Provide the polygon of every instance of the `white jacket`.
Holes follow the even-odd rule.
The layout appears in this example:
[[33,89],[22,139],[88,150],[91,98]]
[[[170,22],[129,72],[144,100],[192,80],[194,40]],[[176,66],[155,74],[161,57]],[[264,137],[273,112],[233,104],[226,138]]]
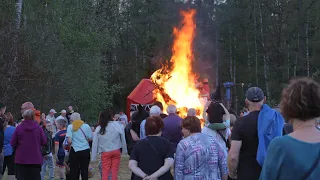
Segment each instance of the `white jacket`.
[[125,133],[123,127],[118,122],[114,121],[110,121],[107,126],[105,134],[101,135],[100,132],[101,127],[99,125],[96,129],[93,135],[92,149],[91,160],[92,161],[96,160],[96,156],[98,153],[114,151],[115,150],[122,148],[122,154],[126,154],[127,152],[127,147],[125,137]]

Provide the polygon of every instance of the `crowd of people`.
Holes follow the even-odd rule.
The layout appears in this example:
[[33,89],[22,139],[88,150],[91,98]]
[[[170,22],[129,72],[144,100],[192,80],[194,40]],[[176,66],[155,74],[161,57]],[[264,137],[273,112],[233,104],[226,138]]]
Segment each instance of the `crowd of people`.
[[250,180],[317,180],[320,176],[320,128],[319,124],[320,112],[320,84],[310,78],[299,78],[291,81],[283,91],[279,111],[275,108],[270,108],[266,103],[266,98],[263,91],[258,87],[252,87],[248,89],[245,95],[246,108],[238,115],[234,110],[225,108],[221,100],[221,94],[217,93],[212,97],[212,101],[208,102],[204,109],[205,126],[196,116],[196,109],[189,108],[187,117],[181,118],[177,109],[174,105],[169,105],[166,110],[168,115],[164,114],[161,103],[156,102],[147,113],[141,106],[136,113],[132,115],[132,120],[126,128],[126,133],[128,152],[130,156],[129,167],[132,171],[131,180],[147,180],[151,179],[168,180],[172,179],[183,180],[225,180],[229,179]]
[[[86,180],[90,177],[90,163],[99,160],[100,175],[102,180],[117,180],[122,154],[129,154],[130,158],[128,166],[132,172],[131,180],[226,180],[230,179],[249,180],[307,180],[317,180],[320,176],[320,128],[319,124],[320,110],[320,84],[309,78],[299,78],[291,81],[283,91],[280,106],[280,112],[267,106],[263,91],[257,87],[250,87],[245,94],[246,113],[242,112],[239,117],[233,109],[228,109],[222,104],[219,92],[212,96],[212,100],[206,104],[203,115],[204,123],[197,117],[197,110],[192,108],[188,109],[187,117],[182,118],[176,105],[169,105],[164,114],[162,102],[155,102],[150,109],[145,109],[140,104],[128,123],[128,117],[121,111],[117,114],[107,109],[101,112],[96,127],[91,127],[81,119],[80,114],[74,111],[71,105],[67,110],[61,110],[59,117],[55,116],[57,112],[52,108],[47,116],[36,109],[30,101],[21,105],[22,120],[15,122],[11,113],[6,111],[6,106],[0,102],[0,163],[1,175],[7,172],[9,180],[34,180],[55,179],[55,166],[58,166],[58,177],[62,180],[66,179],[75,180],[81,179]],[[291,125],[291,130],[286,125]]]

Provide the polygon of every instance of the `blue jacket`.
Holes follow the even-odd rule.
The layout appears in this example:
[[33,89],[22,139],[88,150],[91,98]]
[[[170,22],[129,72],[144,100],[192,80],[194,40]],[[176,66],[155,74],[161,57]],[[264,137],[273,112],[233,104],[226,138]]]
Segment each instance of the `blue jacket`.
[[284,123],[284,119],[282,115],[279,112],[272,109],[266,104],[264,104],[260,112],[258,117],[258,121],[257,125],[259,142],[258,147],[256,159],[262,167],[266,156],[267,150],[270,143],[274,138],[278,136],[282,136]]
[[15,127],[11,126],[9,126],[5,129],[4,134],[4,156],[9,156],[13,154],[13,149],[10,143],[12,137],[15,130]]

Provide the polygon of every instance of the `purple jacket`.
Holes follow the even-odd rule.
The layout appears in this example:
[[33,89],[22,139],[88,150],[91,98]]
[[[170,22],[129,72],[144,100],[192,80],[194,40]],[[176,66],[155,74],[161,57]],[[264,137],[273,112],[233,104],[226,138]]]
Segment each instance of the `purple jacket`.
[[10,143],[12,147],[16,149],[15,154],[15,163],[20,164],[25,164],[40,165],[43,163],[43,159],[41,149],[42,146],[47,144],[47,140],[44,133],[42,129],[36,121],[29,120],[25,120],[19,125],[17,127],[13,135]]
[[181,130],[182,132],[182,118],[175,114],[170,114],[170,115],[163,119],[164,124],[164,128],[162,131],[162,137],[163,137],[170,141],[172,149],[175,153],[177,146],[178,142],[179,143],[183,136]]

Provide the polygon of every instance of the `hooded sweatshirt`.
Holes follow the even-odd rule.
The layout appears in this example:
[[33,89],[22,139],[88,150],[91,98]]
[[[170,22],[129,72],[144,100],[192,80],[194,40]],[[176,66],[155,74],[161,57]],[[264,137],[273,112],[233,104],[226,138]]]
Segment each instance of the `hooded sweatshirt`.
[[24,120],[16,129],[13,135],[10,143],[12,147],[16,149],[15,154],[15,163],[20,164],[25,164],[25,165],[29,164],[36,165],[41,165],[43,161],[41,149],[41,147],[47,144],[47,140],[41,127],[36,121],[30,120]]
[[71,145],[75,152],[86,150],[90,148],[88,141],[88,140],[92,140],[92,132],[91,127],[87,124],[86,124],[81,120],[74,120],[73,123],[68,126],[67,131],[66,137],[71,138],[72,143],[71,144]]

